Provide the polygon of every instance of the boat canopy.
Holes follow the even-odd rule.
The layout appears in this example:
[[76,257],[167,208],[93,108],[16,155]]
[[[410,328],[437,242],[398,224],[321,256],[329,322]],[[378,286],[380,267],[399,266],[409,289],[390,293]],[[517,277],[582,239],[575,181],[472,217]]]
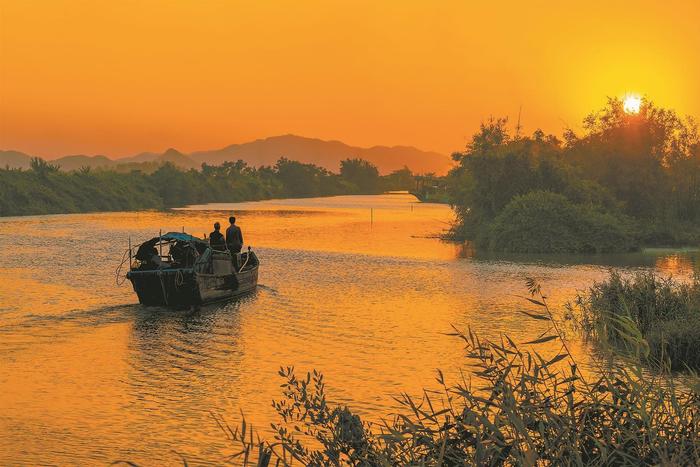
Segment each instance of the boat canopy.
[[[211,248],[207,241],[183,232],[168,232],[151,239],[131,248],[137,248],[134,258],[140,262],[137,270],[147,270],[171,268],[190,268],[195,264],[208,262],[211,255]],[[162,251],[163,246],[169,246],[167,253]],[[161,248],[155,248],[160,244]]]
[[169,232],[153,239],[157,241],[161,239],[168,241],[173,241],[192,242],[204,245],[208,247],[210,245],[204,240],[186,233],[176,232]]

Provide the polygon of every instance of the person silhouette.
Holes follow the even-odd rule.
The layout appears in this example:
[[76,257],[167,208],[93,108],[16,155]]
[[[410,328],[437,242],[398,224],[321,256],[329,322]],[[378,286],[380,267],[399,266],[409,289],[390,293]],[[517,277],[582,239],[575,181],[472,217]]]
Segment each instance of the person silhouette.
[[214,230],[209,236],[209,242],[212,249],[217,250],[222,250],[220,251],[226,250],[226,243],[225,239],[223,235],[220,231],[220,223],[215,221],[214,226]]
[[236,219],[233,215],[229,219],[230,225],[226,231],[226,244],[231,253],[240,253],[243,246],[243,237],[241,229],[235,223]]

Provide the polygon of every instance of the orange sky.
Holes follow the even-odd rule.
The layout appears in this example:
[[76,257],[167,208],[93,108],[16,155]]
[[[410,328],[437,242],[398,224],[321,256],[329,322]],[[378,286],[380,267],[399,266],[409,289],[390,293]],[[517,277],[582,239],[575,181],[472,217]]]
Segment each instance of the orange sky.
[[122,156],[144,151],[161,151],[170,146],[186,151],[212,148],[284,133],[339,140],[360,146],[406,144],[447,153],[460,149],[481,120],[492,114],[516,117],[520,104],[526,131],[538,126],[558,134],[566,124],[576,128],[584,114],[603,105],[606,96],[635,91],[685,114],[700,116],[700,4],[697,0],[568,2],[504,0],[497,2],[441,1],[131,1],[32,1],[0,0],[0,147],[49,157],[77,153]]

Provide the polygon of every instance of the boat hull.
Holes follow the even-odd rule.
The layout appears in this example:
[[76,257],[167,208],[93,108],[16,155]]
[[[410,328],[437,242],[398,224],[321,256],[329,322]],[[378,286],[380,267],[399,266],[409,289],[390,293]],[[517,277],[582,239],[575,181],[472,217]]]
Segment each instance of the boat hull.
[[212,274],[197,274],[196,278],[197,286],[201,303],[205,303],[224,300],[246,294],[252,291],[257,287],[258,275],[258,267],[253,269],[239,273],[221,276]]
[[167,269],[148,271],[130,271],[126,276],[131,282],[141,304],[148,306],[188,307],[234,298],[251,292],[257,287],[258,275],[258,266],[240,273],[222,274],[212,274],[198,273],[191,269]]

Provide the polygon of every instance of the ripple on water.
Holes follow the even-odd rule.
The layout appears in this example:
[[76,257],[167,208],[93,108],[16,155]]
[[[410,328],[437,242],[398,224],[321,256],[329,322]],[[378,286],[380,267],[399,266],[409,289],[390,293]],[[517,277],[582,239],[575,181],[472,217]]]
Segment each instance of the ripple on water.
[[[451,327],[470,328],[487,338],[498,338],[505,333],[522,343],[543,331],[541,323],[521,319],[525,277],[540,278],[556,311],[580,289],[605,276],[611,264],[630,271],[652,268],[682,276],[697,266],[696,256],[668,252],[613,258],[484,258],[462,257],[464,250],[433,238],[453,218],[447,206],[415,204],[411,197],[393,195],[208,206],[206,210],[72,215],[0,220],[0,251],[7,252],[0,267],[0,438],[0,464],[102,464],[125,458],[145,465],[181,463],[174,451],[186,454],[191,466],[233,452],[209,413],[222,414],[234,425],[243,409],[248,420],[265,430],[274,415],[269,401],[279,396],[278,367],[292,365],[304,372],[315,368],[325,372],[329,397],[375,420],[397,409],[393,396],[405,391],[415,394],[435,383],[435,368],[443,369],[448,380],[457,381],[467,370],[459,342],[444,335]],[[114,287],[114,272],[128,237],[146,239],[159,231],[185,229],[196,234],[209,231],[212,220],[223,220],[233,210],[262,260],[258,291],[236,302],[206,306],[195,312],[140,308],[128,286]],[[576,354],[584,365],[590,356],[585,345],[575,344]],[[17,235],[23,231],[36,231],[36,236]]]

